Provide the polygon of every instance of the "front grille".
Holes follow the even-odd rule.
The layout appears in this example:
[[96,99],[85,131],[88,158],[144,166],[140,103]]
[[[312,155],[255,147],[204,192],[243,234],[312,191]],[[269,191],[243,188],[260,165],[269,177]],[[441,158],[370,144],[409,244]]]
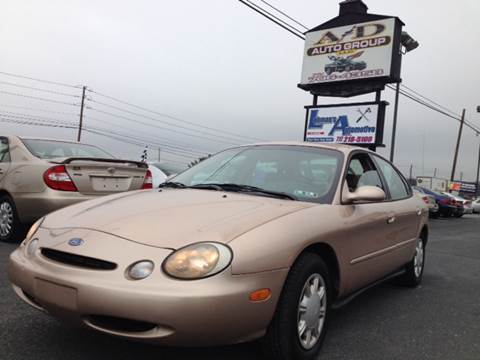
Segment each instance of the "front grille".
[[90,323],[98,327],[103,329],[112,331],[133,333],[144,332],[152,330],[156,327],[156,324],[140,321],[116,317],[100,315],[91,315],[87,317],[87,318]]
[[99,270],[113,270],[117,268],[117,264],[107,261],[89,257],[74,254],[47,248],[41,248],[41,254],[47,258],[54,261],[65,264],[83,268]]

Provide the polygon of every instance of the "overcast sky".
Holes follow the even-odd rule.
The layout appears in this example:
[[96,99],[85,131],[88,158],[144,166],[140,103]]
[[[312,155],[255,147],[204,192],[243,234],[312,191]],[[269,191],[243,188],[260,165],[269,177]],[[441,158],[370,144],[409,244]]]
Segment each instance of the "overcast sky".
[[[304,105],[311,103],[311,96],[295,86],[300,79],[304,43],[235,0],[132,1],[106,0],[99,1],[3,0],[0,15],[0,71],[67,83],[87,85],[90,89],[188,121],[256,138],[270,140],[301,140],[303,135]],[[474,111],[480,103],[478,87],[480,83],[478,40],[480,31],[477,25],[480,3],[474,0],[450,2],[408,0],[394,1],[368,0],[369,12],[397,16],[405,22],[405,29],[420,42],[420,47],[404,57],[402,73],[404,84],[459,113],[466,107],[468,120],[480,127],[480,115]],[[400,104],[395,163],[407,174],[410,163],[414,165],[414,175],[432,175],[435,167],[441,177],[450,177],[458,123],[402,97]],[[112,121],[131,133],[158,137],[185,148],[190,147],[202,152],[214,152],[230,145],[137,124],[87,109],[85,124],[112,128]],[[308,26],[313,27],[338,15],[338,0],[270,0],[273,4]],[[78,107],[0,93],[0,110],[73,121],[79,118],[74,115],[49,113],[12,107],[11,105],[76,114]],[[480,140],[470,129],[465,129],[460,150],[457,178],[462,171],[464,179],[474,180]],[[79,98],[70,98],[11,86],[1,81],[78,94],[81,90],[58,87],[0,75],[0,91],[6,91],[76,103]],[[76,131],[0,123],[3,133],[74,139]],[[87,133],[85,140],[105,147],[119,156],[139,158],[141,148]],[[393,93],[387,89],[382,96],[391,103],[387,111],[385,144],[389,145],[393,110]],[[164,152],[164,159],[186,162],[188,159]],[[122,106],[95,94],[89,93],[92,99]],[[113,109],[90,103],[91,107],[115,113]],[[333,103],[340,100],[322,97],[319,103]],[[373,95],[350,100],[374,99]],[[149,114],[163,121],[175,121]],[[379,153],[386,155],[389,150],[388,146]],[[111,123],[101,124],[102,119]]]

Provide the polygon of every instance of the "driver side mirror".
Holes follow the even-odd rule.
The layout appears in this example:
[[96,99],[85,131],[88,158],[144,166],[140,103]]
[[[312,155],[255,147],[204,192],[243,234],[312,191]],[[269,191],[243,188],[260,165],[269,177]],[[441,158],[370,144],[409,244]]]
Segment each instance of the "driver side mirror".
[[345,204],[353,204],[359,202],[377,202],[385,200],[386,196],[385,192],[381,188],[374,186],[359,186],[354,192],[350,192],[346,186],[343,191],[342,202]]

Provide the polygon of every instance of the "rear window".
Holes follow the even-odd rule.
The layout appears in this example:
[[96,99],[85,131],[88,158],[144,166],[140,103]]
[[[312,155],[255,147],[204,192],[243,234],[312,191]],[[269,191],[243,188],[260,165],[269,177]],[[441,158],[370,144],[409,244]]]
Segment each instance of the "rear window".
[[102,158],[113,159],[114,157],[110,154],[94,146],[90,145],[69,142],[55,141],[32,139],[21,139],[29,151],[35,156],[42,159],[65,158],[74,157],[97,158]]

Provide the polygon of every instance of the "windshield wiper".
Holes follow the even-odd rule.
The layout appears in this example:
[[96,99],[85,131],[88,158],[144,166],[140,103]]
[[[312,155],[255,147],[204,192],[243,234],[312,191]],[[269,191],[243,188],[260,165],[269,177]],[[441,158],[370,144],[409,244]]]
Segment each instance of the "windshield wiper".
[[224,190],[223,187],[217,184],[210,184],[206,183],[204,184],[198,184],[190,186],[188,187],[191,188],[196,189],[200,189],[213,190],[220,191]]
[[184,184],[179,182],[175,182],[167,181],[169,182],[165,182],[159,185],[159,188],[169,187],[172,188],[186,188],[188,187]]
[[188,188],[206,189],[210,189],[220,191],[244,192],[249,193],[258,193],[274,197],[285,199],[293,200],[297,200],[294,196],[286,193],[263,189],[255,186],[246,185],[229,183],[207,183],[203,184],[197,184]]

